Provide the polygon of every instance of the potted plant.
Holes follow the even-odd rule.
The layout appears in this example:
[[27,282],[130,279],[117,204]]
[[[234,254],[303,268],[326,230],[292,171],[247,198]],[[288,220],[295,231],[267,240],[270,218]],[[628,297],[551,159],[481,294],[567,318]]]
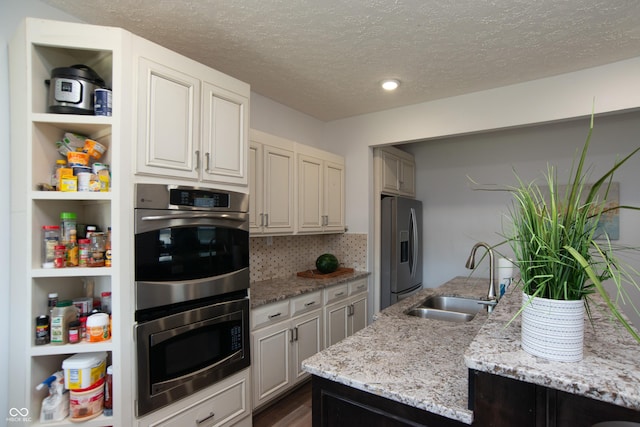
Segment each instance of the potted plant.
[[[590,128],[580,156],[573,164],[569,181],[564,189],[559,185],[555,167],[549,165],[544,176],[546,186],[540,187],[534,182],[525,182],[517,176],[518,185],[501,189],[513,193],[514,202],[509,214],[513,227],[503,235],[514,253],[514,262],[521,272],[519,284],[523,292],[523,306],[515,316],[522,315],[522,347],[527,352],[553,360],[576,361],[582,358],[584,310],[590,315],[589,296],[599,294],[616,320],[640,343],[640,335],[629,323],[614,300],[608,295],[603,283],[610,280],[614,284],[618,296],[624,300],[627,285],[639,289],[630,269],[620,261],[615,252],[619,249],[612,244],[606,233],[599,234],[598,225],[602,215],[613,209],[640,209],[633,206],[607,207],[607,200],[614,172],[639,151],[640,147],[618,161],[593,183],[588,183],[585,163],[593,128],[593,114]],[[561,330],[557,338],[552,337],[565,321],[578,330],[572,331]],[[569,320],[573,313],[575,320]],[[568,344],[568,350],[561,349]]]

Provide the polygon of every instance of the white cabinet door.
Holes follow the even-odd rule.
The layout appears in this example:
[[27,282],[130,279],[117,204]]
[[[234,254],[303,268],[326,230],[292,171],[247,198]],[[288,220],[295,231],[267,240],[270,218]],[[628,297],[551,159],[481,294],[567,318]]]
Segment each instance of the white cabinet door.
[[324,213],[325,217],[324,224],[324,231],[332,231],[343,232],[345,228],[345,170],[344,165],[331,162],[325,162],[324,171]]
[[343,232],[345,227],[345,165],[298,153],[298,222],[297,227],[299,232]]
[[158,175],[167,175],[190,179],[197,179],[197,148],[199,144],[200,104],[200,81],[196,78],[140,56],[138,64],[138,131],[137,154],[137,172]]
[[264,222],[265,231],[269,233],[292,233],[294,229],[294,152],[276,147],[272,147],[267,145],[264,149],[264,210],[265,215]]
[[290,322],[286,321],[257,330],[252,333],[253,350],[253,388],[254,392],[253,408],[267,401],[287,389],[290,383],[290,339],[291,331],[289,327]]
[[250,143],[249,154],[250,175],[249,179],[250,199],[250,233],[254,235],[259,234],[289,234],[294,232],[294,157],[293,151],[258,142],[252,139]]
[[249,220],[250,234],[258,234],[262,232],[263,222],[263,199],[264,189],[263,166],[263,145],[250,140],[248,155],[249,159],[249,172],[248,176],[249,192]]
[[367,294],[363,294],[350,299],[350,308],[348,321],[349,325],[349,336],[360,330],[365,328],[367,324]]
[[292,319],[291,326],[293,331],[292,354],[291,358],[293,371],[291,376],[293,385],[307,377],[307,373],[303,371],[301,365],[302,361],[322,350],[323,334],[322,310],[315,310],[314,312]]
[[325,307],[325,342],[327,347],[337,343],[345,338],[349,335],[348,315],[349,311],[347,300],[342,301]]
[[299,154],[298,159],[298,219],[297,229],[301,232],[318,232],[323,230],[324,220],[322,208],[323,208],[323,161],[317,158],[305,155]]
[[412,161],[401,159],[400,162],[400,169],[399,188],[400,194],[408,196],[415,197],[415,163]]
[[382,160],[382,190],[395,194],[399,191],[398,182],[398,175],[400,168],[400,159],[394,155],[382,150],[381,154]]
[[203,127],[201,153],[203,163],[202,168],[202,180],[209,182],[219,182],[241,184],[247,184],[247,142],[248,122],[246,118],[248,106],[248,99],[239,95],[207,82],[203,86]]

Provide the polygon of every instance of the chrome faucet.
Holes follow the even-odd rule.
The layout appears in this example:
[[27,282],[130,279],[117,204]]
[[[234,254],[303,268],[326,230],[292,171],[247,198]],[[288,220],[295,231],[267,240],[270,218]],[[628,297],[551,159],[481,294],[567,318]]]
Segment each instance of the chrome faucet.
[[[466,268],[471,269],[475,269],[475,256],[476,250],[480,247],[485,247],[489,256],[490,282],[488,294],[488,299],[491,301],[497,302],[498,297],[497,297],[495,284],[494,273],[494,254],[492,249],[488,244],[483,242],[479,242],[473,246],[469,257],[466,263]],[[492,307],[488,306],[490,312]]]

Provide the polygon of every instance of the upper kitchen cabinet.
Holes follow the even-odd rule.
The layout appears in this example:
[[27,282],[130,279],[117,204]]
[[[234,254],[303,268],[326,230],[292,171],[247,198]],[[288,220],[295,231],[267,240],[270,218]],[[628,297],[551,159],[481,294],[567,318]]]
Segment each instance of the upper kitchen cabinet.
[[294,206],[294,142],[273,136],[259,131],[251,130],[249,154],[249,201],[250,235],[257,235],[292,234],[294,230],[295,213]]
[[415,161],[413,156],[409,153],[393,147],[386,147],[382,148],[376,148],[374,152],[376,171],[376,178],[380,180],[380,187],[382,193],[393,195],[397,195],[411,197],[415,197]]
[[345,166],[343,157],[307,146],[297,145],[297,162],[298,208],[297,231],[301,233],[336,233],[345,231]]
[[134,37],[133,49],[134,65],[137,75],[137,125],[136,174],[172,178],[216,184],[216,183],[246,186],[248,182],[248,122],[250,89],[249,85],[144,39]]

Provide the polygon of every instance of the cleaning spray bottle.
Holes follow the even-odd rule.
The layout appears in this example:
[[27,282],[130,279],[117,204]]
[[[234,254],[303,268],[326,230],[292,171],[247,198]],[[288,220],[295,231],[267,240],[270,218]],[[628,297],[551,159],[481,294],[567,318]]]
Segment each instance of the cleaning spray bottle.
[[64,375],[63,371],[57,371],[41,383],[36,386],[36,390],[40,390],[47,386],[49,391],[49,395],[43,399],[40,417],[40,422],[43,423],[60,421],[66,418],[69,414],[69,393],[65,390],[64,383]]

